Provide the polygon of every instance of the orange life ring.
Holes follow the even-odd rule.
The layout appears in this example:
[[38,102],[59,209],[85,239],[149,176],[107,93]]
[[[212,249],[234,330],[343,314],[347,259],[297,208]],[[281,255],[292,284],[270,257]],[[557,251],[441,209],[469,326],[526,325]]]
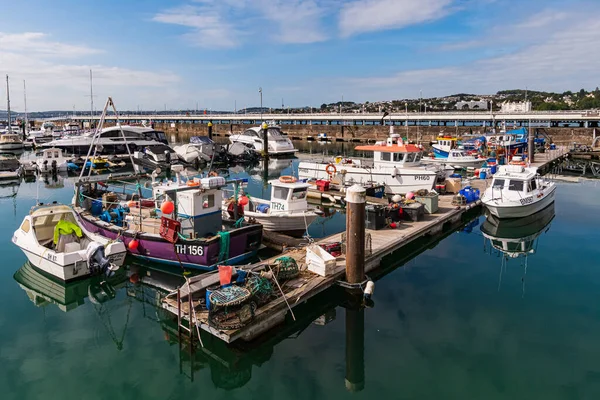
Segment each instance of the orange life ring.
[[187,182],[187,186],[194,187],[199,186],[201,182],[193,180],[188,180]]
[[279,179],[280,182],[283,183],[294,183],[296,182],[296,178],[292,176],[280,176]]
[[335,174],[337,171],[337,169],[335,165],[330,163],[330,164],[327,165],[325,169],[326,171],[330,176]]

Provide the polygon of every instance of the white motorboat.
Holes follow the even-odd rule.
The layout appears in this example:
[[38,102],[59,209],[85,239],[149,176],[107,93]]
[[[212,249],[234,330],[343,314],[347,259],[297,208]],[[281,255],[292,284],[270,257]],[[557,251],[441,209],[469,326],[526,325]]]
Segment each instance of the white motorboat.
[[170,169],[174,164],[182,164],[182,162],[179,158],[177,153],[169,146],[162,144],[154,144],[156,145],[147,146],[140,150],[133,152],[133,161],[134,163],[152,171],[158,168],[165,171]]
[[423,161],[424,163],[449,165],[455,168],[459,168],[470,167],[479,168],[486,162],[486,158],[480,158],[472,155],[468,155],[465,151],[454,149],[448,151],[448,156],[445,158],[440,157],[424,158]]
[[0,180],[4,181],[7,180],[11,180],[20,178],[22,171],[22,167],[19,161],[14,154],[10,153],[0,153]]
[[58,148],[48,148],[41,151],[41,153],[35,162],[37,168],[40,173],[52,173],[54,174],[62,172],[67,172],[69,168],[69,158],[64,157],[62,149]]
[[[301,237],[313,221],[317,218],[317,214],[308,207],[307,196],[308,189],[311,185],[307,183],[298,181],[290,176],[283,176],[276,180],[269,181],[271,188],[271,196],[270,200],[251,197],[248,203],[243,208],[243,215],[237,215],[253,220],[263,225],[263,230],[283,233],[292,236]],[[225,217],[234,218],[234,202],[232,198],[223,201],[223,213]]]
[[439,166],[424,167],[421,163],[422,151],[418,146],[403,143],[399,135],[391,134],[386,142],[379,142],[374,145],[357,146],[355,150],[373,152],[374,156],[374,161],[337,157],[330,163],[325,162],[303,161],[299,163],[298,172],[300,178],[317,179],[324,179],[339,178],[343,186],[379,184],[385,185],[385,192],[391,194],[403,194],[423,189],[432,190],[438,177],[446,177],[451,171],[441,170]]
[[215,146],[218,146],[208,136],[195,136],[190,138],[190,143],[176,146],[173,149],[177,154],[179,158],[188,163],[207,162],[212,158],[215,152]]
[[0,135],[0,151],[17,150],[24,150],[24,144],[19,134],[13,133],[6,133]]
[[[42,147],[46,147],[59,148],[68,154],[73,154],[79,156],[87,156],[92,141],[96,147],[96,155],[111,155],[128,154],[127,145],[130,152],[140,150],[147,146],[162,144],[168,144],[164,132],[154,130],[146,127],[132,126],[115,126],[101,130],[99,138],[94,139],[95,132],[91,131],[77,136],[69,136],[54,140],[48,143],[43,144]],[[121,133],[121,128],[125,136],[125,140]]]
[[553,182],[539,176],[536,168],[528,168],[518,165],[507,165],[505,166],[500,166],[498,171],[494,176],[491,186],[486,189],[481,198],[482,202],[490,212],[493,215],[499,218],[518,218],[528,216],[537,212],[545,208],[549,205],[554,202],[556,186]]
[[[291,140],[282,134],[280,127],[271,122],[267,127],[266,131],[268,136],[268,152],[272,155],[291,155],[298,151],[294,146]],[[231,143],[242,143],[250,147],[256,152],[261,153],[265,150],[264,147],[265,130],[260,126],[246,129],[243,133],[230,135],[229,139]]]
[[112,241],[88,230],[78,223],[73,209],[69,206],[57,204],[34,206],[14,233],[12,240],[25,254],[33,266],[44,272],[56,277],[64,281],[68,281],[97,273],[109,273],[116,270],[123,264],[126,254],[126,249],[124,243],[118,240]]

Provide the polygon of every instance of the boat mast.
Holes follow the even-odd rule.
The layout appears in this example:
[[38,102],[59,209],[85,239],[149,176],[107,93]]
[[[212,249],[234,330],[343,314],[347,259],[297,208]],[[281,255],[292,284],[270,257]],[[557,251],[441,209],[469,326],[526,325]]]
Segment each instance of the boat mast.
[[93,84],[92,71],[90,68],[90,95],[91,105],[90,124],[90,129],[92,129],[93,119],[94,111],[93,92]]
[[29,124],[28,123],[27,105],[26,96],[26,84],[25,80],[23,80],[24,94],[24,100],[25,116],[25,120],[24,135],[27,136]]
[[7,112],[8,124],[8,128],[7,132],[10,133],[12,133],[11,117],[10,106],[9,85],[9,77],[10,76],[6,75],[7,99]]

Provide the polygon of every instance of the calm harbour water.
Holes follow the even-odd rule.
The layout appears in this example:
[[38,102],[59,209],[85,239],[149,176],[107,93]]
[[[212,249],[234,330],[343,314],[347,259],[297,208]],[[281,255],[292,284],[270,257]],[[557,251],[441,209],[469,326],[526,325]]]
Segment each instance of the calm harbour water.
[[[114,280],[115,298],[95,305],[87,295],[95,293],[97,281],[80,282],[66,287],[52,283],[26,269],[19,270],[30,285],[38,288],[37,299],[12,277],[25,263],[25,255],[10,242],[10,237],[36,200],[70,202],[73,184],[67,179],[63,188],[46,187],[45,183],[21,183],[15,196],[0,198],[0,218],[5,226],[0,287],[0,391],[3,399],[162,399],[200,398],[207,399],[375,398],[590,399],[600,397],[600,318],[598,258],[600,260],[598,202],[600,187],[592,183],[558,185],[554,218],[537,239],[536,251],[526,259],[509,259],[501,270],[503,257],[491,253],[480,229],[486,217],[477,217],[476,226],[450,234],[438,244],[422,243],[407,251],[423,252],[406,262],[407,254],[397,254],[383,261],[390,269],[376,284],[374,307],[363,311],[364,328],[355,312],[344,309],[349,300],[335,290],[297,310],[297,324],[289,323],[264,337],[262,343],[228,346],[203,334],[205,347],[190,357],[185,347],[181,352],[173,332],[174,326],[155,305],[158,292],[148,285],[131,283],[126,277]],[[364,390],[350,394],[345,383],[347,361],[355,367],[350,376],[360,375],[360,368],[346,351],[347,334],[357,339],[364,333]],[[327,221],[319,220],[310,230],[316,237],[342,228],[345,216],[338,212]],[[173,276],[151,270],[145,278],[172,283]],[[251,180],[250,193],[256,196],[268,191],[259,179]],[[66,300],[66,306],[42,302],[41,297]],[[290,173],[290,168],[273,167],[272,176]],[[11,196],[15,187],[0,187],[0,196]],[[249,174],[260,177],[260,170]],[[324,314],[315,324],[310,321]]]

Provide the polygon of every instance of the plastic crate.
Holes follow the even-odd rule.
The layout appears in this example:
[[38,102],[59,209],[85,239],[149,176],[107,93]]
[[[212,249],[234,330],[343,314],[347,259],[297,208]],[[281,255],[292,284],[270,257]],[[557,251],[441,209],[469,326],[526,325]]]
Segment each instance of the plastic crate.
[[317,180],[316,183],[316,185],[319,191],[324,192],[329,190],[330,186],[330,182],[326,180]]
[[424,196],[416,196],[415,199],[418,202],[424,205],[425,209],[425,213],[432,214],[438,211],[439,208],[438,203],[439,198],[438,194],[430,193]]
[[425,208],[423,204],[416,202],[415,203],[407,204],[402,207],[404,219],[410,221],[421,221],[424,217],[424,210]]

